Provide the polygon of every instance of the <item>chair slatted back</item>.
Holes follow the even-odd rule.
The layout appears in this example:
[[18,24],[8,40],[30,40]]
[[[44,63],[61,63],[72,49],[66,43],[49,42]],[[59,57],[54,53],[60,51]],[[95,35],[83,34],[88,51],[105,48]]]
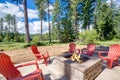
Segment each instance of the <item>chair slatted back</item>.
[[118,57],[118,56],[120,53],[120,45],[118,44],[114,44],[110,46],[109,49],[108,56],[111,57]]
[[74,52],[76,49],[76,44],[72,42],[69,44],[69,48],[70,52]]
[[[40,52],[38,50],[37,46],[33,45],[32,44],[31,49],[34,54],[40,54]],[[40,59],[40,56],[37,56],[33,55],[38,59]]]
[[7,80],[12,79],[14,80],[15,78],[20,77],[21,77],[21,76],[20,72],[16,69],[11,60],[9,56],[3,53],[0,53],[0,72],[3,76],[7,78]]
[[95,46],[96,48],[95,44],[94,44],[91,43],[87,45],[87,54],[88,54],[92,55],[95,51]]

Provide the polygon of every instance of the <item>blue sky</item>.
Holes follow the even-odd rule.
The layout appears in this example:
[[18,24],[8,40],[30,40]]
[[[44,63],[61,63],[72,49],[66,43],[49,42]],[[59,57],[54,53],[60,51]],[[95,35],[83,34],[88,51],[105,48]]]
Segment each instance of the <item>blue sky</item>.
[[[0,0],[0,18],[3,17],[5,17],[7,14],[16,15],[17,23],[18,31],[21,33],[25,33],[24,21],[23,6],[24,5],[18,4],[20,5],[16,5],[16,2],[12,2],[11,0]],[[40,33],[40,21],[38,15],[38,10],[37,10],[33,0],[27,0],[27,8],[28,12],[29,26],[30,34]],[[47,33],[48,31],[48,22],[43,21],[43,33]],[[50,9],[54,9],[53,8],[50,4]]]

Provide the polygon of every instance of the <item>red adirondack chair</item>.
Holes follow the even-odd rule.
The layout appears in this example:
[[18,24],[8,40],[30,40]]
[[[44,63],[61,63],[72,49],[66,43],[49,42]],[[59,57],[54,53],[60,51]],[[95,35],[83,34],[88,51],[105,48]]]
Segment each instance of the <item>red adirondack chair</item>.
[[120,53],[120,45],[118,44],[114,44],[109,47],[108,55],[106,56],[102,56],[102,54],[106,54],[104,52],[100,52],[98,53],[98,57],[102,59],[107,61],[108,68],[110,68],[111,70],[113,62],[117,63],[118,65],[118,57]]
[[[38,62],[33,62],[22,64],[19,65],[15,67],[12,62],[9,56],[4,53],[0,53],[0,72],[6,79],[7,80],[44,80],[43,76],[42,71],[39,67],[37,63]],[[30,66],[28,65],[36,65],[36,70],[34,72],[27,75],[23,76],[22,75],[18,69],[17,68],[26,66]]]
[[69,52],[72,53],[76,51],[78,51],[78,53],[80,53],[80,49],[78,49],[76,48],[76,44],[72,42],[69,44]]
[[88,44],[87,43],[87,48],[82,49],[82,53],[85,54],[92,56],[95,51],[95,49],[96,45],[92,43]]
[[43,54],[43,51],[42,54],[39,50],[38,52],[37,46],[33,45],[31,47],[32,53],[33,51],[35,58],[36,56],[36,61],[38,61],[42,59],[44,59],[44,63],[47,65],[48,64],[47,60],[51,61],[50,60],[50,58],[48,52],[46,50]]

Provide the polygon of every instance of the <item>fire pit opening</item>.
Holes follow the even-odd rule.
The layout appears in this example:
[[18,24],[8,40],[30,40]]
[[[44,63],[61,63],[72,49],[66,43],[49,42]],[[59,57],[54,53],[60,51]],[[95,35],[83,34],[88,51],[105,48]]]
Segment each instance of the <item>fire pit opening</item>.
[[76,53],[72,54],[67,54],[62,57],[69,59],[67,60],[69,60],[73,62],[80,63],[82,63],[88,61],[90,58],[81,54],[76,54],[78,53],[74,54]]

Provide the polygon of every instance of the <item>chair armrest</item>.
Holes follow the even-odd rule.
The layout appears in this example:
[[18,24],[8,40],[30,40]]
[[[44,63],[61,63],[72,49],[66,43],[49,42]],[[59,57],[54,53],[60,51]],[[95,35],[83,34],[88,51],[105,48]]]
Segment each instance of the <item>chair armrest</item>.
[[77,50],[79,54],[80,52],[81,54],[80,49],[76,48],[76,52]]
[[43,55],[47,53],[48,55],[48,51],[39,51],[40,54]]
[[45,59],[47,57],[49,57],[49,55],[47,51],[46,52],[46,53],[34,54],[36,57],[44,58]]
[[81,48],[81,53],[86,54],[87,52],[87,48],[83,48],[82,50]]
[[109,52],[107,51],[102,51],[98,52],[98,57],[104,60],[109,60],[111,58],[103,56],[102,54],[105,54]]
[[26,63],[20,64],[15,67],[17,68],[26,66],[35,65],[36,65],[38,69],[38,65],[37,62],[28,62]]
[[42,56],[42,54],[33,54],[36,56]]
[[107,51],[99,51],[98,53],[98,57],[102,56],[102,54],[105,54],[109,52]]

